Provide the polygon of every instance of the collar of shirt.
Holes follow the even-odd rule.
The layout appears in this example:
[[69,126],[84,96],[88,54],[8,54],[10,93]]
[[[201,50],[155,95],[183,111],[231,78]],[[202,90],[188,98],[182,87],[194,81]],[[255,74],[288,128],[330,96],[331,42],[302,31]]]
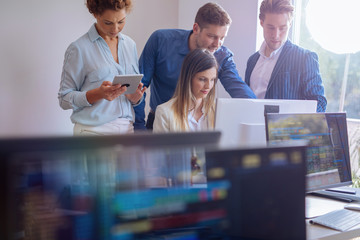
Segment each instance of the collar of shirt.
[[285,43],[285,42],[277,49],[275,51],[271,52],[270,56],[268,57],[265,55],[266,45],[267,47],[266,41],[264,41],[261,46],[259,50],[259,54],[263,57],[266,58],[272,58],[277,55],[279,55]]
[[194,110],[190,111],[188,115],[189,130],[194,131],[206,130],[207,128],[207,123],[204,112],[205,112],[205,110],[204,105],[201,110],[203,114],[202,115],[197,122],[193,116],[194,114]]
[[[88,32],[90,40],[93,42],[95,42],[97,39],[102,38],[97,31],[96,26],[95,28],[96,23],[94,23],[90,28]],[[120,32],[118,35],[119,40],[123,40],[123,38]]]
[[194,32],[191,30],[189,30],[186,35],[185,33],[183,36],[183,39],[179,40],[182,42],[187,43],[185,44],[179,45],[179,53],[183,54],[184,55],[188,54],[190,51],[189,45],[189,41],[190,35]]
[[253,91],[257,98],[261,99],[265,98],[266,93],[269,82],[274,68],[282,50],[284,44],[278,49],[272,52],[269,57],[265,57],[266,42],[264,41],[259,50],[260,57],[259,58],[251,74],[250,79],[250,87]]

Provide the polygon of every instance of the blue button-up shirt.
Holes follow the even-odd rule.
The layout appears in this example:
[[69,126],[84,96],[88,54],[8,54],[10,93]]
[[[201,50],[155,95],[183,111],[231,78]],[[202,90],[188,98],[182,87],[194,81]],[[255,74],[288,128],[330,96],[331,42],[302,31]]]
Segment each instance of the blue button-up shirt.
[[133,107],[129,100],[122,94],[116,99],[110,101],[103,99],[91,105],[87,100],[86,95],[87,91],[100,87],[103,81],[112,81],[115,75],[122,75],[139,73],[136,46],[135,42],[130,38],[123,34],[118,34],[118,56],[119,64],[114,60],[109,47],[105,41],[98,33],[94,24],[87,33],[71,44],[66,51],[58,97],[60,105],[63,109],[74,109],[71,118],[72,123],[77,123],[95,126],[104,124],[119,118],[126,118],[133,122],[134,118]]
[[[151,85],[150,107],[154,112],[158,105],[167,101],[173,96],[178,80],[183,60],[189,51],[188,43],[189,37],[192,32],[191,30],[171,29],[156,30],[150,37],[144,48],[139,61],[140,71],[144,76],[142,81],[146,87]],[[231,97],[242,98],[257,98],[252,91],[240,77],[233,59],[233,53],[222,45],[214,54],[219,66],[218,77],[225,89]],[[145,124],[144,117],[145,117],[144,110],[145,103],[144,102],[135,108],[137,127],[140,128]]]

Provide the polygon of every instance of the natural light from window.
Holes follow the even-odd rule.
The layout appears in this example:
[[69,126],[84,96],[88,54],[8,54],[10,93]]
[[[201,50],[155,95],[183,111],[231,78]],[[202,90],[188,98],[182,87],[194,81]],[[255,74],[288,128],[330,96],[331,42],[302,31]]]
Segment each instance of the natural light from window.
[[310,0],[306,8],[306,13],[307,19],[306,24],[314,40],[320,44],[324,49],[339,54],[360,52],[360,31],[358,30],[359,18],[360,0]]
[[325,87],[325,93],[328,101],[327,112],[345,111],[348,119],[349,148],[353,177],[354,186],[359,188],[360,184],[360,106],[360,42],[359,19],[360,0],[294,0],[297,6],[296,15],[296,22],[299,44],[305,48],[315,51],[319,57],[320,69]]
[[338,111],[344,111],[346,91],[347,87],[351,54],[360,51],[360,34],[355,24],[358,24],[358,10],[360,7],[360,0],[309,0],[305,10],[306,14],[306,25],[314,41],[318,43],[325,50],[338,54],[346,54],[340,94]]

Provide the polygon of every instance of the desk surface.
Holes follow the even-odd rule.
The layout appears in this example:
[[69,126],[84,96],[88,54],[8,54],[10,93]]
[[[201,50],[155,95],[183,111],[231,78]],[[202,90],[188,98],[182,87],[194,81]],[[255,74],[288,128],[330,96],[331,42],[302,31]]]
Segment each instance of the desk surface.
[[309,222],[310,218],[316,217],[324,214],[338,209],[342,209],[348,203],[319,197],[311,196],[306,196],[306,213],[307,221],[306,219],[307,239],[310,240],[318,239],[321,240],[341,240],[352,239],[360,236],[360,224],[356,226],[345,232],[342,232],[318,225],[310,224]]

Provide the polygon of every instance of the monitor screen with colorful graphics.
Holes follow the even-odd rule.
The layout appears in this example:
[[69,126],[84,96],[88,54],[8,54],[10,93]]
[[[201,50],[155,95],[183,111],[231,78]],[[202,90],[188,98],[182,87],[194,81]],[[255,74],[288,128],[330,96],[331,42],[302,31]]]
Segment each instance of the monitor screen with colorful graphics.
[[352,180],[349,151],[346,113],[312,113],[308,114],[266,114],[267,141],[271,145],[275,145],[287,141],[307,140],[310,143],[307,151],[307,191],[310,192],[330,188],[352,185]]

